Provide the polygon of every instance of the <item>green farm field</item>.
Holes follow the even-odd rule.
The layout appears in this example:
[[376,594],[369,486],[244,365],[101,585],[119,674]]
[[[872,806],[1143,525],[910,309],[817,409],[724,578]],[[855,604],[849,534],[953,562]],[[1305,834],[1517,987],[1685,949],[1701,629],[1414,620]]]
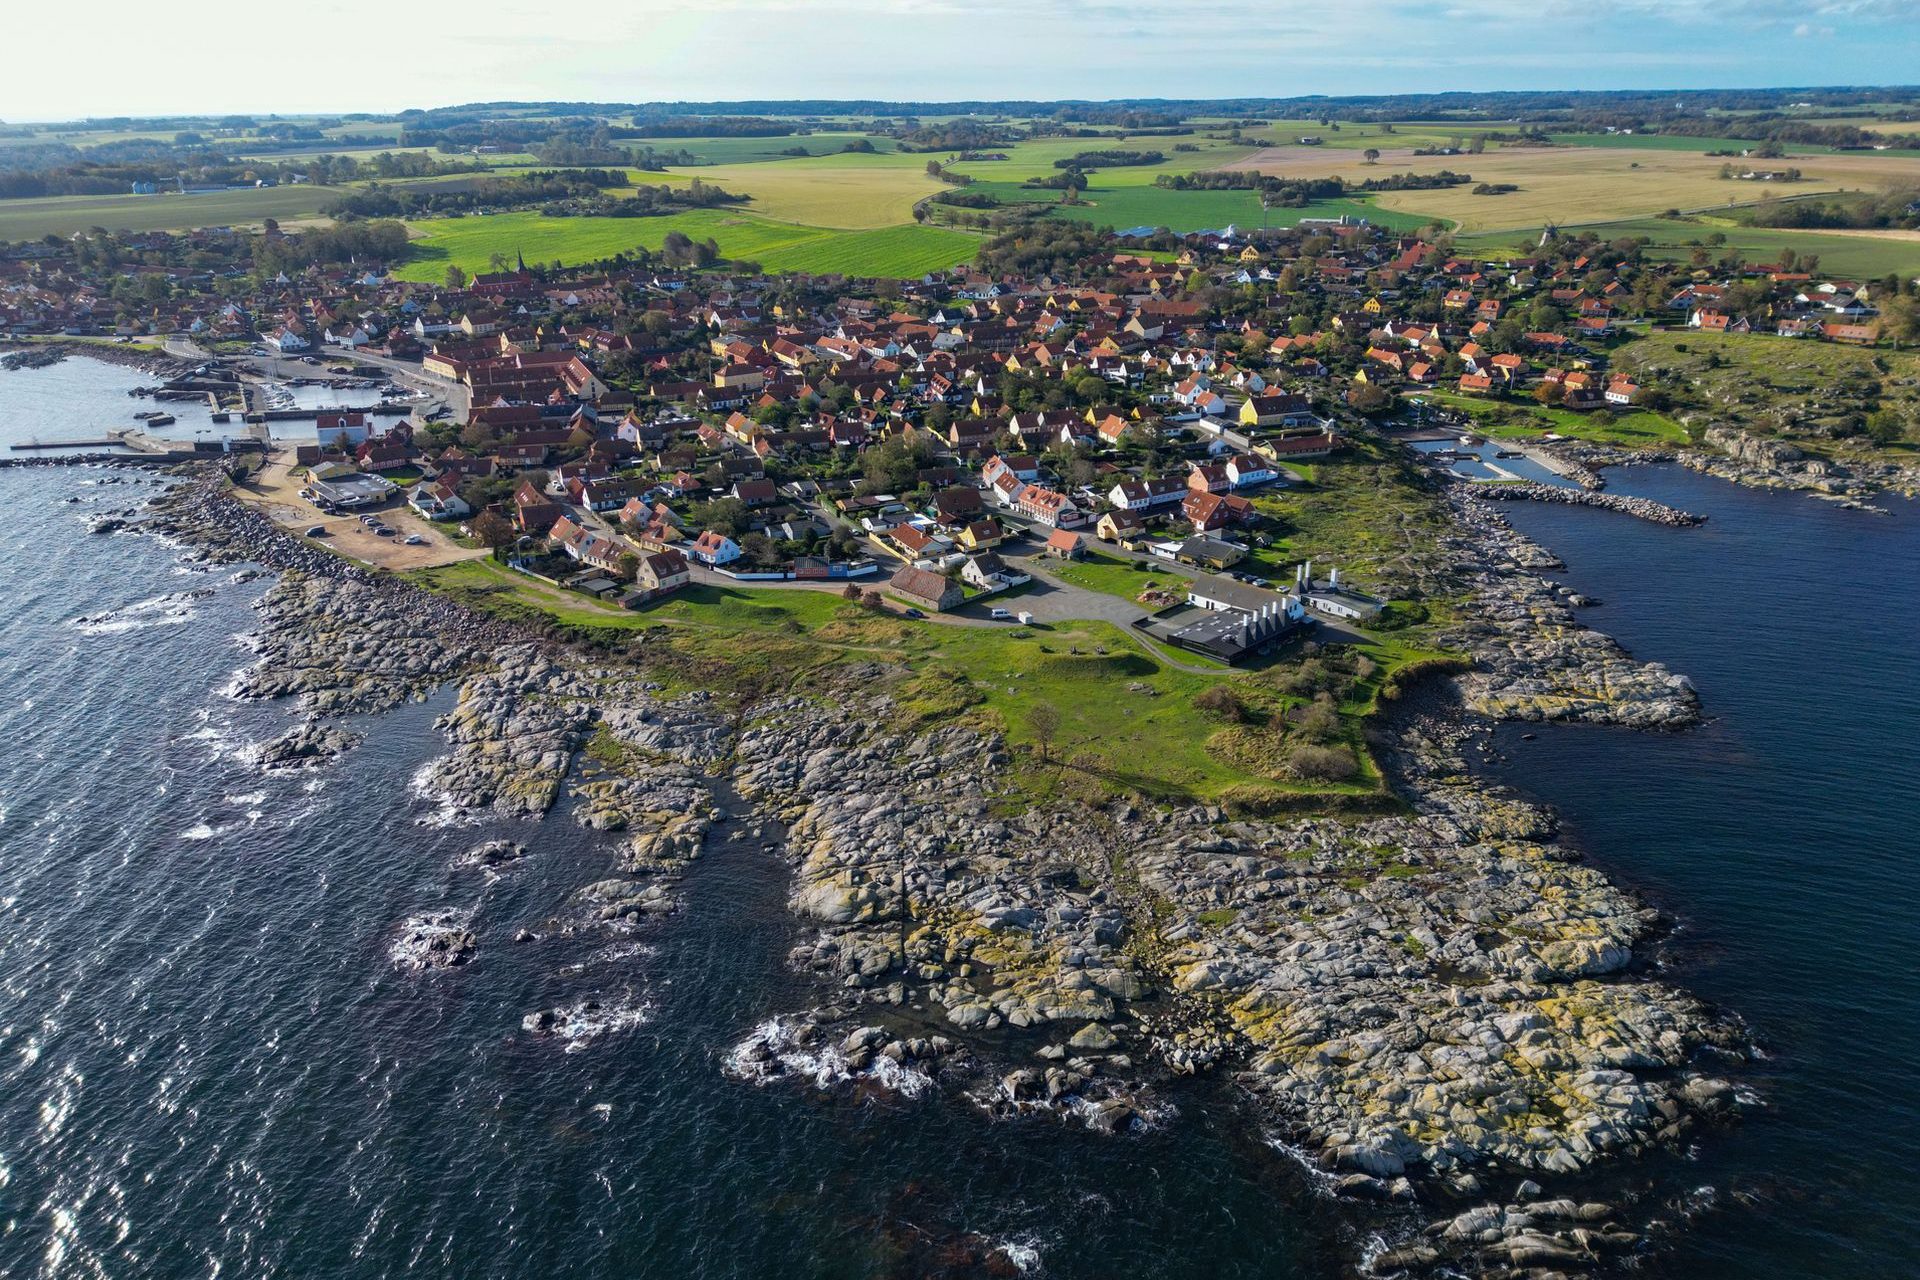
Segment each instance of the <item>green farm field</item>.
[[344,194],[340,188],[302,185],[214,192],[201,195],[137,195],[49,197],[0,201],[0,240],[31,240],[50,234],[69,235],[94,227],[131,231],[176,230],[223,225],[257,225],[267,217],[283,220],[317,217],[323,207]]
[[725,257],[759,262],[766,269],[911,277],[971,260],[979,239],[963,232],[912,225],[853,231],[799,226],[723,210],[700,210],[660,218],[549,218],[530,212],[416,222],[409,226],[418,235],[411,259],[395,273],[402,279],[437,281],[451,264],[470,272],[485,271],[493,253],[575,265],[642,248],[660,250],[668,233],[677,230],[697,240],[715,239]]
[[[1920,236],[1901,232],[1858,232],[1748,227],[1727,218],[1703,217],[1679,221],[1653,217],[1599,223],[1563,225],[1562,231],[1592,231],[1606,238],[1645,237],[1651,242],[1647,252],[1653,257],[1673,261],[1689,261],[1696,247],[1704,248],[1714,262],[1731,250],[1750,262],[1776,261],[1785,248],[1800,255],[1817,254],[1824,271],[1863,277],[1876,277],[1888,274],[1920,274]],[[1459,236],[1458,245],[1479,252],[1521,252],[1536,243],[1537,232],[1509,233]],[[1724,238],[1717,245],[1705,243],[1713,235]]]
[[1422,216],[1383,209],[1369,200],[1348,199],[1317,201],[1306,207],[1263,209],[1256,192],[1241,190],[1176,190],[1152,186],[1106,186],[1100,184],[1101,172],[1076,206],[1059,204],[1060,192],[1027,188],[1017,183],[976,183],[965,190],[994,196],[1005,203],[1040,203],[1054,206],[1055,216],[1072,218],[1122,230],[1135,227],[1166,227],[1179,233],[1226,228],[1288,227],[1307,217],[1328,218],[1353,216],[1393,230],[1415,230],[1430,221]]

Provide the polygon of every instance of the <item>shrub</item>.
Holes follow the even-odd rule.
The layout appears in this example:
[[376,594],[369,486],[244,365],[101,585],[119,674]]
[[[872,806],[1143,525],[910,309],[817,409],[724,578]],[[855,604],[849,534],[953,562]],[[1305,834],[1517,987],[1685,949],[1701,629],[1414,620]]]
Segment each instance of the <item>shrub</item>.
[[1358,764],[1348,749],[1309,744],[1299,744],[1287,754],[1286,765],[1290,774],[1302,780],[1329,782],[1349,781],[1358,774]]
[[1301,709],[1293,718],[1294,731],[1309,742],[1322,743],[1330,741],[1339,735],[1341,728],[1339,713],[1331,695],[1323,692],[1317,695],[1309,705]]
[[1237,692],[1226,684],[1210,686],[1195,697],[1194,704],[1199,710],[1216,715],[1232,723],[1247,723],[1251,718],[1249,708]]

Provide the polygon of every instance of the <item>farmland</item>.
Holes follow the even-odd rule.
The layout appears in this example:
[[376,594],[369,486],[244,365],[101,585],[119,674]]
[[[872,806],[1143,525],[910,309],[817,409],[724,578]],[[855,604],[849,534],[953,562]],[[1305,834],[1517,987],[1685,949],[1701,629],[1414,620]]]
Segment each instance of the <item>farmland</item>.
[[438,280],[450,264],[471,272],[485,270],[492,254],[523,255],[530,261],[590,262],[639,248],[659,250],[670,232],[677,230],[697,240],[715,239],[726,257],[760,262],[765,269],[912,276],[970,259],[979,241],[967,233],[911,225],[856,231],[797,226],[728,211],[700,210],[665,217],[647,218],[582,217],[557,219],[530,212],[416,222],[409,226],[418,236],[411,259],[396,272],[403,279]]
[[925,173],[926,157],[897,154],[846,153],[760,162],[671,169],[665,174],[636,173],[637,182],[698,180],[752,198],[752,212],[763,217],[821,228],[868,229],[911,223],[914,202],[943,188],[943,184]]
[[128,231],[175,230],[218,225],[253,225],[268,217],[283,220],[312,217],[343,193],[337,188],[304,185],[212,192],[200,195],[160,195],[66,196],[0,201],[0,240],[37,239],[48,234],[69,235],[95,226]]
[[[1731,251],[1754,263],[1777,261],[1786,248],[1800,255],[1816,254],[1825,269],[1865,277],[1920,272],[1920,240],[1907,233],[1758,228],[1742,225],[1726,217],[1699,216],[1679,220],[1649,217],[1579,226],[1609,238],[1643,237],[1649,240],[1648,256],[1670,261],[1688,261],[1698,247],[1716,262]],[[1535,243],[1533,234],[1508,232],[1461,236],[1458,243],[1481,252],[1520,251]]]
[[[1771,189],[1718,177],[1724,160],[1676,150],[1587,147],[1507,148],[1470,156],[1420,157],[1406,149],[1382,150],[1376,166],[1356,157],[1330,154],[1325,148],[1295,146],[1260,151],[1238,166],[1280,176],[1302,178],[1340,176],[1356,182],[1402,172],[1431,173],[1445,168],[1470,174],[1475,183],[1512,183],[1519,190],[1500,196],[1473,195],[1471,186],[1381,193],[1376,199],[1385,208],[1445,218],[1466,232],[1535,228],[1545,224],[1594,223],[1650,216],[1669,208],[1697,210],[1752,201]],[[1920,158],[1899,153],[1845,154],[1800,157],[1792,162],[1806,178],[1786,189],[1797,195],[1883,187],[1902,182],[1920,182]],[[1785,168],[1788,161],[1760,162]]]
[[[629,169],[634,185],[707,183],[749,198],[746,207],[633,221],[587,217],[558,220],[523,212],[414,224],[418,250],[401,271],[409,279],[438,278],[448,264],[483,269],[492,254],[522,252],[537,261],[587,261],[643,246],[654,250],[671,230],[717,241],[724,256],[760,262],[764,267],[910,276],[972,257],[972,234],[915,223],[915,205],[948,188],[926,169],[934,160],[973,180],[966,189],[1004,203],[1049,205],[1053,216],[1121,229],[1163,226],[1177,231],[1291,226],[1303,218],[1351,216],[1407,233],[1438,221],[1455,229],[1462,246],[1488,252],[1521,250],[1549,223],[1649,239],[1653,257],[1679,261],[1737,253],[1749,261],[1773,261],[1784,248],[1815,255],[1830,269],[1868,277],[1920,269],[1920,241],[1900,233],[1780,230],[1739,225],[1740,211],[1759,200],[1920,184],[1920,155],[1788,145],[1783,159],[1758,163],[1800,168],[1806,180],[1781,187],[1721,178],[1722,159],[1704,153],[1752,145],[1735,139],[1653,134],[1555,133],[1552,146],[1487,145],[1480,155],[1414,156],[1414,149],[1466,145],[1479,133],[1514,128],[1512,122],[1269,120],[1234,138],[1223,121],[1194,119],[1186,133],[1033,138],[983,146],[981,159],[959,160],[954,152],[909,152],[865,120],[846,116],[790,135],[640,138],[629,144],[696,160],[660,171]],[[344,191],[305,185],[223,191],[201,196],[77,196],[0,201],[0,239],[32,239],[99,226],[136,231],[313,219]],[[1171,189],[1154,185],[1157,176],[1242,167],[1288,178],[1340,177],[1352,181],[1447,168],[1517,189],[1502,195],[1474,195],[1471,186],[1352,195],[1298,209],[1263,209],[1255,191]],[[1160,152],[1154,164],[1094,166],[1077,203],[1062,205],[1059,191],[1022,184],[1060,174],[1059,162],[1103,148]],[[62,128],[33,133],[29,141],[69,140],[81,146],[160,133]],[[328,125],[328,134],[398,141],[397,124],[351,121]],[[485,162],[508,173],[536,163],[531,154],[490,153]],[[295,163],[324,149],[261,152],[263,159]],[[1380,150],[1378,164],[1365,163],[1367,148]],[[1255,150],[1253,138],[1281,145]]]
[[966,190],[992,196],[1006,203],[1043,203],[1055,205],[1056,215],[1120,229],[1164,226],[1181,233],[1228,227],[1288,227],[1307,217],[1334,218],[1345,215],[1364,219],[1391,229],[1418,229],[1427,219],[1383,209],[1370,200],[1318,200],[1307,207],[1263,209],[1257,192],[1246,190],[1176,190],[1152,186],[1104,186],[1105,173],[1095,173],[1092,183],[1076,205],[1058,205],[1060,192],[1026,188],[1016,183],[977,183]]

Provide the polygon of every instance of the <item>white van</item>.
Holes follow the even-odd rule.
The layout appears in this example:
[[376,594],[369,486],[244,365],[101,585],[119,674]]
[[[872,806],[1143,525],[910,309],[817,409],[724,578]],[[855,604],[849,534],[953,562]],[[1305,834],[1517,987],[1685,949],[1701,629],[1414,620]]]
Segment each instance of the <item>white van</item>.
[[991,618],[995,620],[1009,620],[1012,616],[1007,609],[995,607],[991,609],[990,614]]

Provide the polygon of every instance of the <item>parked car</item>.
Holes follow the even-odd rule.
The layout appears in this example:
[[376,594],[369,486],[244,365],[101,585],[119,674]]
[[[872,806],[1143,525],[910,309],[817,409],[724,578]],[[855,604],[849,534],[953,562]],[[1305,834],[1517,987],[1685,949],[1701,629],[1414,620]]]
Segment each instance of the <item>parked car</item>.
[[927,616],[919,608],[908,607],[903,610],[903,616],[910,619],[923,619]]
[[990,610],[990,617],[995,620],[1011,620],[1012,615],[1007,609],[996,607]]
[[317,525],[309,528],[305,531],[305,536],[309,538],[322,538],[327,536],[327,530],[322,526]]
[[424,545],[428,541],[421,534],[411,534],[404,539],[405,545]]
[[391,537],[396,536],[394,530],[386,526],[382,525],[375,528],[376,536],[385,537]]

